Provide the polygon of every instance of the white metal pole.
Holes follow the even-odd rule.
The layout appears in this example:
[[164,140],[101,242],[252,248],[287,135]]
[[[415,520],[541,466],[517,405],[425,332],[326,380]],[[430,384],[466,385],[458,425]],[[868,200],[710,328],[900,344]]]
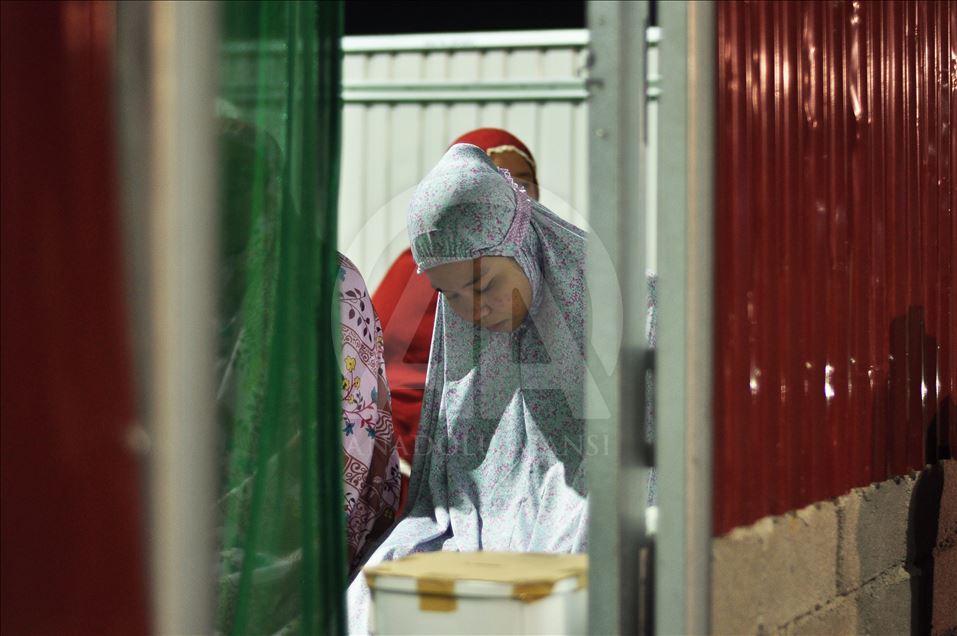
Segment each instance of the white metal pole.
[[646,156],[645,160],[646,176],[645,184],[646,204],[645,214],[646,222],[645,236],[647,269],[657,273],[658,248],[658,118],[659,98],[661,94],[659,64],[659,45],[663,32],[659,26],[648,26],[645,31],[647,68],[645,85],[646,105]]
[[150,194],[151,258],[155,284],[151,303],[155,341],[150,425],[154,439],[152,504],[155,535],[153,567],[156,631],[161,634],[208,633],[212,630],[213,588],[213,518],[215,450],[213,344],[216,293],[214,284],[215,242],[214,100],[217,83],[216,4],[201,2],[152,3],[155,117],[152,140],[152,189]]
[[147,455],[150,559],[153,629],[158,634],[209,634],[213,628],[214,553],[215,413],[213,363],[215,328],[215,185],[214,102],[217,83],[217,3],[208,2],[125,3],[118,11],[119,96],[121,176],[124,184],[127,248],[140,409],[148,439],[141,444]]
[[[590,567],[589,600],[589,634],[637,634],[648,610],[641,605],[646,596],[641,582],[640,559],[649,541],[644,529],[649,473],[645,454],[644,405],[645,371],[649,357],[645,331],[647,302],[644,174],[641,118],[643,109],[643,33],[648,6],[643,2],[588,2],[590,35],[589,166],[589,218],[591,229],[587,273],[592,312],[589,330],[593,347],[589,352],[588,372],[594,381],[588,385],[589,439],[598,441],[607,452],[587,457],[590,505],[589,546]],[[601,355],[602,347],[611,343],[615,355],[611,362]]]
[[661,58],[660,133],[668,142],[660,147],[658,190],[662,204],[659,226],[657,366],[656,441],[659,514],[656,541],[655,625],[657,634],[700,634],[709,633],[712,457],[713,313],[714,161],[716,40],[715,6],[712,2],[661,3],[659,21],[663,32],[660,47]]

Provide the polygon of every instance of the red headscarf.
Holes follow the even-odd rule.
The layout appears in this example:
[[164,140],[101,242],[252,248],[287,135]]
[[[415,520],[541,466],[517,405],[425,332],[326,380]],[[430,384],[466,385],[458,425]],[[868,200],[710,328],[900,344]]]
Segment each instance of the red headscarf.
[[464,134],[455,140],[451,145],[462,143],[471,144],[483,149],[490,155],[500,152],[510,151],[520,155],[527,161],[532,169],[533,173],[537,175],[537,166],[532,154],[522,141],[507,131],[499,128],[479,128]]
[[[437,294],[426,277],[416,274],[417,269],[411,251],[407,249],[394,262],[373,296],[373,303],[381,322],[384,334],[386,372],[391,392],[393,422],[400,459],[411,464],[418,427],[432,337],[437,299]],[[529,162],[534,174],[536,167],[532,154],[522,141],[507,131],[495,128],[480,128],[462,135],[451,144],[466,143],[480,147],[489,154],[508,151],[515,152]],[[406,496],[408,480],[403,477],[402,506]]]

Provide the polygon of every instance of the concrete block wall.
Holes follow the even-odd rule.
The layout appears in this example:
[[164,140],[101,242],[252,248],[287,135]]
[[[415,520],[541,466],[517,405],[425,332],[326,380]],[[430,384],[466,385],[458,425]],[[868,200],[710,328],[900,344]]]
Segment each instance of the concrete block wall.
[[925,470],[855,490],[842,497],[779,516],[769,517],[715,539],[712,548],[712,631],[717,634],[957,634],[957,461],[947,460]]

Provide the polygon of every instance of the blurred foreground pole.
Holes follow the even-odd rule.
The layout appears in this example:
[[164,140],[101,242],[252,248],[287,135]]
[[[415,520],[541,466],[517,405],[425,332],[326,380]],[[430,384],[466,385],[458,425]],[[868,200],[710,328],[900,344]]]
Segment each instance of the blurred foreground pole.
[[[601,317],[589,326],[595,350],[589,353],[589,371],[598,384],[589,394],[589,438],[602,440],[610,455],[589,457],[589,487],[591,500],[589,632],[605,634],[663,633],[704,633],[708,631],[711,475],[713,164],[715,38],[714,5],[710,3],[589,2],[590,37],[589,160],[590,205],[589,286],[593,310],[601,307]],[[645,265],[657,266],[657,346],[652,353],[645,335],[648,305]],[[657,469],[658,525],[655,533],[645,527],[647,486],[652,465]],[[602,344],[619,336],[621,344],[616,364],[609,368],[601,354]],[[654,434],[646,437],[644,419],[648,402],[654,404]],[[611,414],[603,419],[595,410],[604,405]],[[615,268],[611,275],[601,269],[606,260]]]
[[659,249],[657,359],[656,459],[659,509],[655,562],[655,632],[659,634],[698,634],[709,633],[712,454],[713,330],[714,160],[716,41],[715,4],[711,2],[659,3],[661,31],[660,60],[659,135],[664,142],[660,148],[658,177],[659,209],[658,241]]
[[642,141],[644,56],[642,39],[648,6],[646,2],[588,2],[588,24],[590,32],[589,113],[589,210],[591,227],[587,268],[590,303],[588,374],[593,381],[587,385],[588,439],[606,452],[588,456],[590,511],[589,542],[589,634],[642,634],[648,617],[640,565],[641,555],[647,553],[650,542],[644,527],[650,469],[644,431],[646,371],[651,358],[646,337],[647,296],[645,243],[646,219],[643,170],[644,148]]
[[117,95],[121,125],[126,227],[140,410],[146,433],[142,441],[148,448],[149,533],[152,570],[153,631],[160,634],[192,634],[212,632],[214,555],[213,526],[215,463],[215,396],[213,363],[216,288],[214,274],[215,238],[214,102],[217,79],[217,3],[203,2],[120,3],[117,23],[120,89]]

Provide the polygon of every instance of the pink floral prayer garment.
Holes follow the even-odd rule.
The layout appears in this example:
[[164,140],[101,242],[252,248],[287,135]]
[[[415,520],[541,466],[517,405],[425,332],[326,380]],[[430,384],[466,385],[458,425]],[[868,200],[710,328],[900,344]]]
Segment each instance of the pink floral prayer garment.
[[384,363],[382,330],[363,279],[353,263],[339,254],[339,305],[342,343],[340,359],[342,378],[342,408],[345,508],[347,515],[347,538],[350,575],[354,575],[368,551],[378,543],[393,524],[399,502],[401,478],[393,428],[389,392]]

